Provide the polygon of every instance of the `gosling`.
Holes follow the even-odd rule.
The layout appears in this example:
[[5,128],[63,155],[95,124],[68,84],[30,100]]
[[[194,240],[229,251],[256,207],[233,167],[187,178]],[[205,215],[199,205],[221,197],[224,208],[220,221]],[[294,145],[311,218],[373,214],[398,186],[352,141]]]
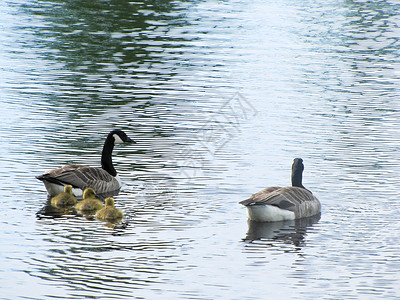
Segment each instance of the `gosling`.
[[94,214],[103,207],[102,202],[98,199],[95,196],[95,192],[92,188],[88,188],[84,190],[83,195],[83,200],[79,202],[76,206],[76,209],[81,212],[85,214]]
[[64,187],[64,191],[57,195],[51,199],[51,205],[58,208],[63,208],[75,205],[77,202],[76,197],[73,195],[72,190],[72,186],[70,185],[65,185]]
[[114,222],[121,220],[123,217],[123,213],[118,209],[114,207],[114,199],[111,197],[109,197],[105,199],[105,206],[97,212],[96,216],[99,220],[103,221]]

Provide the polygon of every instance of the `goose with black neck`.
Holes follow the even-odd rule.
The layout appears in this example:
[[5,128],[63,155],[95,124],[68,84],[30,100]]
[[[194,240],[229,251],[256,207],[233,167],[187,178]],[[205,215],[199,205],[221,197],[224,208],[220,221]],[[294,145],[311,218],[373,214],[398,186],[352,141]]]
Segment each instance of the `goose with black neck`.
[[266,188],[252,195],[248,199],[238,202],[247,208],[248,216],[251,221],[265,222],[291,220],[314,216],[320,213],[321,207],[320,202],[313,193],[304,187],[302,183],[302,174],[304,169],[303,160],[300,158],[295,158],[293,162],[291,180],[293,185],[289,187],[279,187],[275,186]]
[[92,167],[85,165],[78,165],[76,164],[66,165],[61,168],[48,171],[36,178],[43,182],[49,195],[52,196],[56,195],[63,191],[65,185],[71,185],[73,188],[73,194],[78,197],[82,197],[83,191],[87,188],[91,188],[96,191],[97,194],[106,194],[117,191],[121,188],[121,183],[112,161],[112,153],[115,145],[125,143],[137,143],[129,138],[125,132],[118,129],[116,129],[109,132],[103,147],[101,159],[101,168],[97,167]]

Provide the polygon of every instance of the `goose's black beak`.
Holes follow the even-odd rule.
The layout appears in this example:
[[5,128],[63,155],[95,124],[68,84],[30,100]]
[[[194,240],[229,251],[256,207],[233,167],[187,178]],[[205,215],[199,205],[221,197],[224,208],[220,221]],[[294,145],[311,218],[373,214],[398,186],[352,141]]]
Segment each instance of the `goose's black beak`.
[[137,142],[131,139],[132,138],[127,137],[127,141],[126,139],[125,143],[135,143]]

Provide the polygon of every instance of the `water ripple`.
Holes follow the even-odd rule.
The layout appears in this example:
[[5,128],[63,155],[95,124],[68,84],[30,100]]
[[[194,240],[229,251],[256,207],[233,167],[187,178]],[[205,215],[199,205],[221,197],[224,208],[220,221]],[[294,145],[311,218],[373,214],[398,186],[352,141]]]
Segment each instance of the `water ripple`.
[[[262,299],[266,292],[272,298],[309,299],[332,298],[351,298],[398,299],[399,211],[398,191],[400,170],[399,139],[399,4],[394,1],[306,1],[301,2],[187,1],[126,2],[120,1],[40,2],[15,0],[0,3],[2,21],[0,116],[0,180],[3,213],[0,287],[1,297],[35,299],[95,297],[99,298],[244,299]],[[114,226],[80,216],[72,209],[64,212],[50,211],[44,186],[34,178],[45,171],[71,162],[99,166],[102,146],[107,133],[114,128],[124,129],[138,144],[115,147],[113,161],[124,183],[115,203],[125,214],[123,222]],[[247,224],[245,210],[237,202],[266,186],[290,184],[290,164],[294,157],[303,157],[305,164],[304,183],[322,201],[322,214],[319,220],[270,224]]]

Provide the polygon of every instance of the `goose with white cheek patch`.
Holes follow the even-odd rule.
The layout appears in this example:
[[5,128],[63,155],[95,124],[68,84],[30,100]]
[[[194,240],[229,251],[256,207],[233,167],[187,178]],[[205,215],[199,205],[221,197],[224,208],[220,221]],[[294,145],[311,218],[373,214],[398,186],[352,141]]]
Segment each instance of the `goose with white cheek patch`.
[[112,162],[112,152],[115,145],[125,143],[137,143],[130,138],[121,130],[117,129],[111,131],[107,137],[103,147],[101,159],[101,167],[92,167],[85,165],[78,165],[76,164],[66,165],[61,168],[45,172],[43,175],[37,176],[37,179],[43,181],[49,195],[52,196],[56,195],[63,191],[65,185],[71,185],[73,188],[73,194],[76,196],[81,197],[85,188],[91,188],[95,190],[97,194],[101,194],[108,193],[119,190],[122,185]]
[[295,158],[292,167],[292,187],[269,187],[254,194],[249,198],[238,203],[246,206],[249,219],[253,221],[264,222],[291,220],[313,216],[321,212],[321,202],[308,190],[302,185],[302,175],[304,168],[302,158]]

